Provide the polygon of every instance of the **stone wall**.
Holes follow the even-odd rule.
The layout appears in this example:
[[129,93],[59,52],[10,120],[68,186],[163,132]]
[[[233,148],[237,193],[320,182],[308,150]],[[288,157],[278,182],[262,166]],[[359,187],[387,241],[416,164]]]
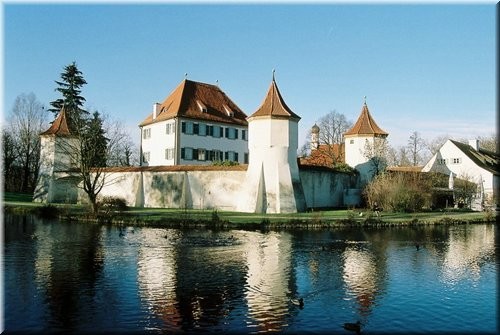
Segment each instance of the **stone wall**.
[[[99,196],[110,196],[123,198],[128,206],[139,207],[210,209],[231,210],[237,210],[239,204],[244,198],[245,188],[241,186],[245,183],[246,170],[241,168],[236,170],[213,169],[203,170],[190,169],[173,171],[150,171],[138,169],[134,171],[106,172],[106,184]],[[307,208],[343,207],[344,203],[345,190],[351,188],[356,182],[356,178],[348,174],[338,173],[323,169],[301,169],[300,177]],[[86,195],[80,192],[80,202],[86,202]]]

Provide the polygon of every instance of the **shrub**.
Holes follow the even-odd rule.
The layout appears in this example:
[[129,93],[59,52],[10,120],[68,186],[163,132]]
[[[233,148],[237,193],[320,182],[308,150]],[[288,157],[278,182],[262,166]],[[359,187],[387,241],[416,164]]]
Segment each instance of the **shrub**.
[[391,174],[386,173],[377,176],[368,184],[363,193],[369,206],[372,207],[376,201],[381,208],[397,212],[413,212],[421,210],[424,206],[429,204],[431,200],[431,183],[427,180],[423,178],[418,174],[400,173]]
[[213,161],[212,165],[215,166],[234,166],[239,165],[239,162],[232,161],[226,160],[222,161]]
[[98,203],[98,207],[101,212],[105,214],[109,214],[113,212],[121,212],[126,211],[128,207],[127,208],[126,202],[123,198],[115,197],[110,197],[106,196],[101,199]]

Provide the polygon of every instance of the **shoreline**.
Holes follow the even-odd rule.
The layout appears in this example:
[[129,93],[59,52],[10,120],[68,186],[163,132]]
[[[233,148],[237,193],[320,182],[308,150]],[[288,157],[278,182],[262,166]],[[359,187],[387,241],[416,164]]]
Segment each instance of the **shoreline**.
[[488,224],[496,224],[500,218],[496,212],[447,211],[408,213],[390,213],[383,212],[379,218],[368,209],[313,211],[304,213],[282,214],[260,214],[231,212],[212,210],[161,209],[151,208],[131,208],[122,212],[113,212],[94,214],[88,212],[85,206],[77,205],[49,205],[34,203],[4,202],[3,214],[26,215],[35,215],[42,218],[53,219],[69,222],[84,222],[107,225],[172,228],[183,229],[240,229],[263,230],[320,229],[343,228],[411,227],[437,225]]

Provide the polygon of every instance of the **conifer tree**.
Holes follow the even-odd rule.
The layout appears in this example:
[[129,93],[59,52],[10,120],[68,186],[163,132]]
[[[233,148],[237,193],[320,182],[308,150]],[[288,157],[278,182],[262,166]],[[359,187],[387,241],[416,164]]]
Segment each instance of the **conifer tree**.
[[73,162],[66,168],[78,173],[79,177],[79,185],[87,195],[95,214],[98,209],[97,198],[104,185],[106,184],[106,174],[103,169],[106,165],[108,153],[108,140],[105,135],[106,133],[103,127],[103,120],[97,111],[91,114],[82,107],[85,99],[81,94],[81,88],[86,82],[81,71],[80,72],[74,62],[66,67],[61,75],[62,81],[55,81],[59,87],[55,89],[62,93],[63,97],[52,102],[53,109],[49,109],[58,115],[64,107],[69,129],[73,139],[72,141],[60,141],[58,149],[70,157],[69,161]]
[[74,131],[81,129],[82,124],[81,124],[88,114],[88,112],[83,109],[83,105],[86,100],[81,94],[81,87],[87,83],[83,77],[82,72],[77,67],[76,63],[74,62],[64,67],[64,70],[61,74],[61,81],[54,81],[58,86],[55,90],[61,93],[63,97],[51,102],[50,105],[54,108],[50,108],[49,111],[53,112],[55,118],[64,106],[68,117],[70,129]]

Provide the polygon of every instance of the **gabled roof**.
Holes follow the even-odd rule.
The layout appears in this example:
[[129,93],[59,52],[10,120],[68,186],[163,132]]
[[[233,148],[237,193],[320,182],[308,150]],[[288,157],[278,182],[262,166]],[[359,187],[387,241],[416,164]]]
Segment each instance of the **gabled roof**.
[[283,118],[289,118],[293,119],[300,120],[300,117],[291,110],[286,104],[284,100],[281,95],[276,83],[274,77],[271,83],[266,96],[263,102],[256,112],[252,114],[249,118],[260,117]]
[[366,102],[365,102],[362,109],[361,113],[358,119],[354,125],[351,129],[344,133],[344,135],[371,135],[384,136],[388,136],[388,133],[381,129],[376,123],[370,113],[367,106]]
[[[182,117],[207,121],[234,124],[247,126],[246,115],[218,86],[199,82],[192,81],[185,79],[173,91],[159,106],[159,110],[155,119],[153,119],[153,113],[149,114],[147,118],[142,121],[138,126],[143,126],[177,117]],[[227,107],[234,113],[231,114],[227,113]]]
[[51,135],[66,136],[70,136],[72,135],[69,129],[66,113],[64,106],[56,118],[53,122],[49,129],[41,133],[40,135]]
[[[318,146],[318,148],[311,150],[309,157],[301,157],[299,161],[301,166],[316,166],[333,167],[335,163],[345,163],[345,149],[344,142],[340,144],[322,144]],[[334,162],[334,157],[336,158]]]
[[456,141],[450,139],[449,141],[455,145],[459,149],[478,166],[496,175],[500,174],[500,158],[498,154],[479,148],[479,150],[476,150],[471,146],[467,144]]

